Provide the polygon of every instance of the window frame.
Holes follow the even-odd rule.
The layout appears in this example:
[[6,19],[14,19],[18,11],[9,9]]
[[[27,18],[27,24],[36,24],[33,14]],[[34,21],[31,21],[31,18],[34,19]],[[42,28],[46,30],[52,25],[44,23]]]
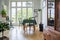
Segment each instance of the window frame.
[[[12,18],[11,8],[16,8],[16,23],[17,21],[17,17],[18,19],[17,14],[17,8],[21,8],[21,16],[24,16],[22,15],[23,11],[22,12],[23,8],[26,8],[26,18],[27,18],[29,13],[28,12],[28,8],[32,8],[32,17],[33,15],[33,2],[31,1],[24,1],[27,3],[28,2],[32,2],[32,7],[28,7],[26,3],[26,7],[23,7],[22,4],[24,2],[20,1],[10,1],[10,16],[11,20]],[[16,2],[16,6],[14,7],[11,6],[12,4],[11,5],[12,2]],[[17,2],[21,2],[21,6],[19,7],[17,7]]]

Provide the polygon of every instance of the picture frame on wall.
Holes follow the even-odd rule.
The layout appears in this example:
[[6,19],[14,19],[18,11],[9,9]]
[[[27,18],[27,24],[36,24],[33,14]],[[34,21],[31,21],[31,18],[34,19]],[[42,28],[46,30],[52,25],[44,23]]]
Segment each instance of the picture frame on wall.
[[42,3],[42,7],[43,9],[46,5],[46,0],[43,0]]

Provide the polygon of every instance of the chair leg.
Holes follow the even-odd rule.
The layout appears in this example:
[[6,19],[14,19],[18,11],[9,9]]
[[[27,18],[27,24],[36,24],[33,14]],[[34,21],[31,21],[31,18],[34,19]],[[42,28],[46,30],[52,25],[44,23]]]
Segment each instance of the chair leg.
[[25,26],[24,24],[23,29],[25,32]]

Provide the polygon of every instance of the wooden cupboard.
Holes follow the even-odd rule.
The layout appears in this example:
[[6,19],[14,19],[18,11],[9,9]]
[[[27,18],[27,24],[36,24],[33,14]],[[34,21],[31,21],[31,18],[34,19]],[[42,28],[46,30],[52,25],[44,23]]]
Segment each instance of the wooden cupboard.
[[60,33],[60,0],[55,0],[55,30],[59,31]]
[[55,15],[54,13],[55,17],[54,20],[55,18],[54,22],[54,26],[53,27],[51,26],[47,26],[46,30],[45,28],[43,32],[44,36],[44,39],[47,40],[60,40],[60,0],[55,0]]
[[57,31],[52,28],[52,26],[50,29],[50,25],[48,28],[44,29],[43,33],[44,35],[44,40],[60,40],[60,32]]

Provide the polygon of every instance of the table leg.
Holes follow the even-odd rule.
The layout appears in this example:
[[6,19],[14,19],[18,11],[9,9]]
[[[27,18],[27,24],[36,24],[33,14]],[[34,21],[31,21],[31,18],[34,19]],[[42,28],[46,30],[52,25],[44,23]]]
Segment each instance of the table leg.
[[35,25],[33,27],[34,29],[34,33],[35,31]]
[[31,30],[31,26],[29,26],[29,32]]
[[23,29],[25,32],[25,25],[23,25]]

